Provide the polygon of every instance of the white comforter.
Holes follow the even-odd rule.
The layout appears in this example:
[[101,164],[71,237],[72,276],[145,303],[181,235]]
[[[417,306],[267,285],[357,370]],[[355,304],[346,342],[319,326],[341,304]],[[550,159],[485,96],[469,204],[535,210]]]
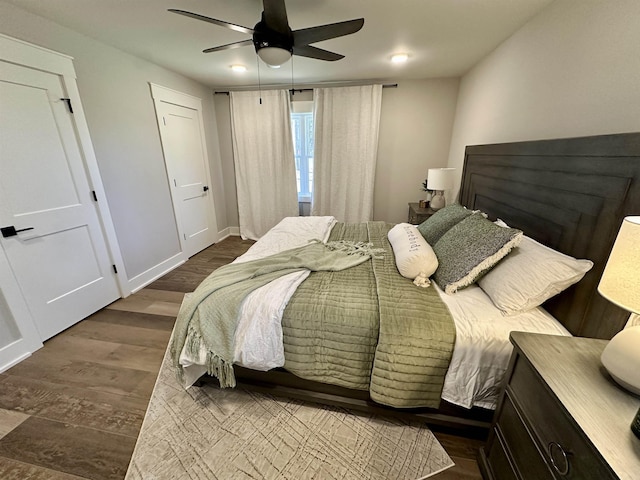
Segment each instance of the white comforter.
[[[456,340],[451,362],[444,383],[442,398],[451,403],[468,408],[475,406],[491,409],[495,408],[500,381],[505,373],[512,349],[509,339],[510,331],[523,331],[561,335],[570,335],[559,322],[540,307],[518,315],[503,316],[479,286],[473,285],[449,296],[433,284],[451,312],[456,328]],[[298,286],[309,275],[309,271],[288,274],[251,293],[242,304],[239,322],[235,337],[234,363],[251,369],[264,371],[283,366],[285,362],[281,321],[284,309]],[[336,221],[333,216],[321,217],[286,217],[233,263],[244,262],[260,258],[304,245],[315,239],[326,241]],[[203,350],[197,359],[188,357],[183,350],[179,361],[185,368],[184,374],[185,386],[190,385],[207,371],[203,366],[206,354]]]

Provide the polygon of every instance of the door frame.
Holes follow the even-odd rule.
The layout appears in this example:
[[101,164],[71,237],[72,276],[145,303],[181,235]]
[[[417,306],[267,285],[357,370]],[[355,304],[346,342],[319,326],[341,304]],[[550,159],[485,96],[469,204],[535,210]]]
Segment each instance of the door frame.
[[[171,166],[167,162],[165,141],[163,137],[160,125],[163,121],[161,112],[160,103],[167,103],[191,109],[197,112],[200,130],[201,146],[203,154],[205,158],[205,170],[207,185],[213,186],[210,168],[210,159],[207,148],[202,111],[202,100],[197,97],[149,82],[154,105],[160,137],[167,176],[167,180],[170,187],[171,196],[181,250],[184,262],[188,259],[185,246],[186,241],[181,214],[179,206],[179,201],[176,197],[175,188],[171,180],[170,175]],[[211,226],[214,237],[214,243],[219,242],[219,235],[212,188],[210,187],[211,194],[207,195],[211,216],[210,220],[214,223]]]
[[[105,241],[108,255],[117,271],[115,278],[121,296],[126,297],[131,293],[127,282],[125,266],[120,250],[94,150],[76,82],[76,76],[72,57],[37,45],[2,34],[0,34],[0,61],[11,63],[53,74],[60,77],[63,90],[72,105],[73,113],[70,117],[78,143],[89,186],[95,193],[96,202],[95,207]],[[35,323],[8,262],[4,248],[0,244],[0,293],[7,309],[19,331],[23,341],[18,340],[0,349],[0,372],[25,358],[43,345],[36,328]]]

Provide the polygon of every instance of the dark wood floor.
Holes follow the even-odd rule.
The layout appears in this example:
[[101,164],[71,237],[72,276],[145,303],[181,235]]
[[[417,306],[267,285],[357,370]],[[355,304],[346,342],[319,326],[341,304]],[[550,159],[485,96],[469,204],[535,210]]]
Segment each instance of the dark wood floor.
[[[44,347],[22,362],[0,375],[0,480],[34,480],[120,479],[124,478],[177,313],[184,293],[193,291],[200,281],[213,270],[245,252],[252,242],[230,237],[196,255],[183,265],[132,296],[119,300],[46,342]],[[475,457],[481,442],[442,432],[434,432],[457,466],[431,478],[439,480],[481,479]]]

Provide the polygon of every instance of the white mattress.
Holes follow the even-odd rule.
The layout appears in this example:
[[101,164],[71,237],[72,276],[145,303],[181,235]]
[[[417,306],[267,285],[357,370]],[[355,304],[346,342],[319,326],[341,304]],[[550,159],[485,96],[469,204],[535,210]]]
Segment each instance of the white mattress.
[[[504,316],[478,286],[473,285],[452,295],[447,295],[432,283],[451,312],[456,328],[456,340],[451,363],[446,376],[442,396],[448,402],[467,408],[475,406],[495,409],[499,384],[506,370],[512,349],[509,339],[509,333],[514,330],[563,335],[570,335],[563,326],[540,307],[516,316]],[[285,307],[298,285],[308,276],[309,271],[289,274],[251,293],[242,304],[239,322],[235,337],[234,363],[245,367],[264,371],[285,365],[281,319]],[[304,245],[315,238],[326,242],[336,221],[333,217],[287,217],[272,229],[233,263],[249,261]],[[197,358],[190,358],[183,349],[179,362],[184,366],[185,387],[190,385],[206,372],[205,364],[206,352],[202,351]]]

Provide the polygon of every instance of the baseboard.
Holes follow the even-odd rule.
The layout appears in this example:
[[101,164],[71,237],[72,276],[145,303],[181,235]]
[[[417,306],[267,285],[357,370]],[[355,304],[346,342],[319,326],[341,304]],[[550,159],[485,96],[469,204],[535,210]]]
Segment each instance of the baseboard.
[[12,359],[4,364],[0,366],[0,373],[1,373],[16,365],[30,356],[31,356],[32,352],[26,352],[16,358]]
[[229,237],[230,236],[240,236],[240,231],[239,227],[228,227],[217,233],[219,238],[217,243]]
[[[157,265],[134,277],[128,280],[129,295],[135,293],[154,281],[176,268],[185,263],[187,259],[182,252],[180,252]],[[240,234],[239,227],[228,227],[217,233],[219,238],[217,243],[230,236],[239,236]]]
[[135,293],[172,270],[185,263],[186,259],[182,251],[157,265],[134,277],[128,280],[128,284],[131,294]]

